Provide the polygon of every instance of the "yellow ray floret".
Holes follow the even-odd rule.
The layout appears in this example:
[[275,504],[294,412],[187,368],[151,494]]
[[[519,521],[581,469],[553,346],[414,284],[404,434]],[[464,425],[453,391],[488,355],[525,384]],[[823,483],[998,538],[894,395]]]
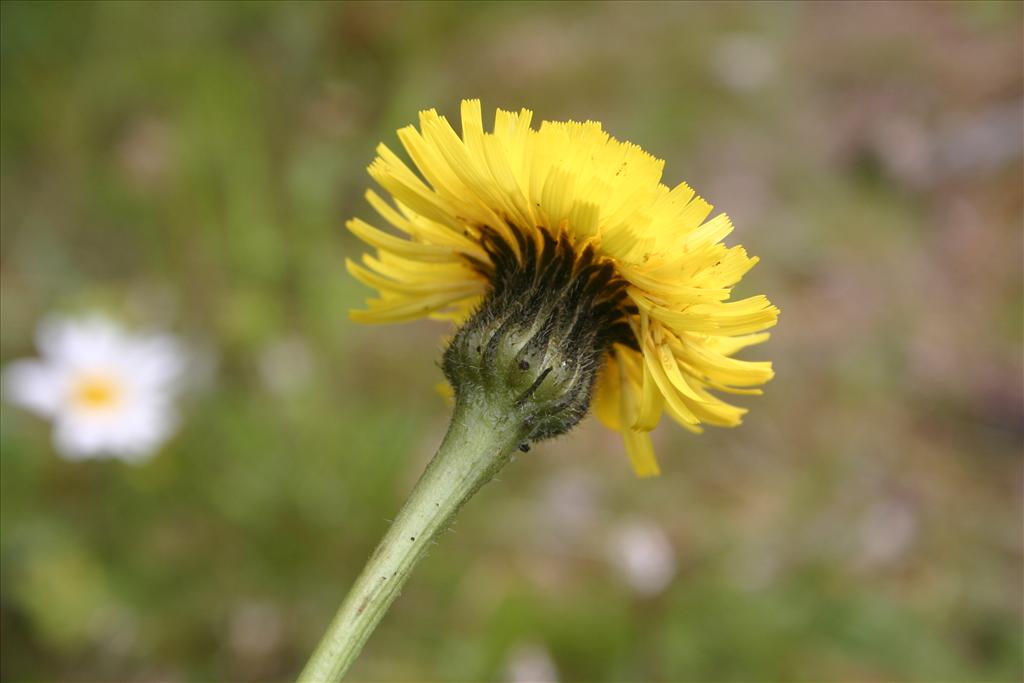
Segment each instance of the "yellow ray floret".
[[723,213],[708,220],[712,207],[683,182],[671,189],[661,182],[663,163],[633,144],[613,139],[595,122],[544,122],[534,129],[531,111],[497,111],[491,132],[485,131],[479,100],[465,100],[461,108],[461,135],[433,109],[419,113],[419,127],[408,126],[397,133],[413,167],[382,143],[368,173],[391,197],[391,203],[370,190],[366,197],[374,209],[400,236],[354,218],[346,226],[377,252],[346,264],[351,275],[380,293],[352,318],[367,323],[399,322],[426,316],[462,322],[489,290],[488,277],[472,265],[488,258],[479,241],[482,227],[491,230],[518,251],[522,238],[539,240],[540,231],[567,235],[576,250],[590,246],[600,259],[611,260],[619,277],[628,282],[629,324],[637,341],[634,348],[617,343],[610,349],[596,383],[593,410],[605,426],[622,433],[632,465],[639,477],[659,474],[649,435],[664,412],[689,431],[700,432],[702,423],[735,427],[747,410],[728,404],[711,391],[754,395],[773,375],[771,363],[734,359],[738,350],[765,341],[779,311],[762,295],[730,302],[732,288],[757,261],[738,246],[727,247],[721,242],[734,227]]

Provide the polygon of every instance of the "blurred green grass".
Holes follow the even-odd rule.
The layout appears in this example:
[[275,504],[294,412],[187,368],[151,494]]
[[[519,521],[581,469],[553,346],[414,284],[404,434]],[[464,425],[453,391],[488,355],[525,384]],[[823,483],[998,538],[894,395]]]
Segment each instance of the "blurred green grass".
[[[590,421],[571,436],[536,448],[485,489],[418,572],[352,672],[356,680],[498,680],[506,675],[510,653],[523,642],[547,648],[562,680],[1018,680],[1022,679],[1021,382],[1021,9],[1014,3],[803,4],[535,3],[0,3],[0,354],[4,361],[33,354],[32,328],[47,311],[105,308],[138,325],[170,325],[213,359],[210,385],[188,403],[182,432],[157,458],[137,468],[110,461],[69,464],[53,454],[46,425],[5,405],[0,432],[2,680],[275,680],[293,677],[444,431],[447,407],[433,392],[444,327],[427,322],[391,328],[357,328],[345,315],[368,293],[343,273],[343,258],[362,249],[341,227],[348,215],[370,216],[361,199],[374,147],[428,106],[454,117],[461,97],[482,97],[485,107],[533,108],[538,118],[592,118],[665,159],[667,181],[686,180],[737,223],[734,238],[763,259],[741,290],[767,293],[784,311],[775,339],[755,353],[775,359],[778,375],[741,428],[693,437],[667,424],[655,434],[665,476],[645,482],[632,478],[619,440]],[[634,516],[662,526],[678,554],[673,585],[655,598],[634,595],[603,559],[610,528]]]

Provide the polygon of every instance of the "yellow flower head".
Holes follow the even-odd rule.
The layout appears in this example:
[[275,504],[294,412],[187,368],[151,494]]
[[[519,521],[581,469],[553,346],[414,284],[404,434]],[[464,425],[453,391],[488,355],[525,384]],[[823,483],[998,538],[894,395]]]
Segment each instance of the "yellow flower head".
[[[531,128],[532,112],[496,112],[493,132],[485,132],[479,100],[462,101],[462,137],[434,109],[420,112],[420,127],[408,126],[397,132],[418,174],[382,143],[368,173],[393,198],[393,205],[371,190],[365,196],[379,215],[405,237],[380,230],[359,219],[349,220],[347,228],[377,251],[347,265],[350,274],[380,293],[352,318],[367,323],[397,322],[428,316],[463,323],[488,299],[512,299],[509,318],[522,318],[524,309],[560,310],[563,333],[578,336],[585,327],[597,362],[579,361],[579,374],[593,368],[580,393],[577,421],[593,396],[594,412],[607,427],[622,433],[634,468],[641,477],[659,473],[649,436],[664,411],[688,430],[699,432],[702,424],[738,426],[745,409],[728,404],[710,391],[759,395],[757,387],[773,377],[771,363],[733,359],[738,350],[766,340],[779,312],[763,294],[730,302],[731,289],[757,261],[741,247],[721,244],[733,228],[725,213],[706,220],[712,207],[683,182],[671,189],[660,182],[664,164],[635,145],[611,138],[597,122],[542,122],[539,129]],[[519,368],[527,368],[534,357],[551,370],[551,355],[536,351],[538,335],[547,343],[553,323],[537,322],[517,357]],[[476,313],[500,328],[500,315]],[[545,381],[546,371],[530,384],[530,393]],[[562,432],[538,429],[537,439]]]

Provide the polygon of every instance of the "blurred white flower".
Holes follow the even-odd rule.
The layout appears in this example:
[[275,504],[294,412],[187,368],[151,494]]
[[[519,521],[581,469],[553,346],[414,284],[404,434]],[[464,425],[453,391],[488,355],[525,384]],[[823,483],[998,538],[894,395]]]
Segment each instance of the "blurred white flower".
[[261,659],[271,654],[281,645],[284,631],[284,623],[281,612],[277,606],[270,602],[249,600],[241,603],[231,614],[228,626],[228,641],[233,652],[241,659],[248,661]]
[[732,91],[744,93],[755,90],[769,83],[776,77],[778,70],[778,61],[772,45],[760,37],[750,34],[735,34],[727,36],[718,42],[712,53],[712,67],[721,82]]
[[525,643],[517,646],[509,653],[505,665],[505,680],[515,683],[556,683],[558,679],[557,668],[547,649],[538,643]]
[[4,395],[10,401],[54,422],[54,444],[59,453],[72,460],[96,457],[117,457],[131,461],[141,460],[152,454],[170,436],[177,424],[174,402],[186,368],[186,353],[176,338],[167,335],[127,333],[111,320],[98,316],[81,319],[53,318],[44,321],[37,330],[37,344],[41,353],[41,359],[15,361],[4,369],[2,378]]
[[676,559],[670,540],[661,528],[651,523],[643,521],[630,521],[613,530],[609,537],[607,551],[609,560],[628,585],[639,594],[650,596],[659,593],[670,584],[676,572]]
[[869,507],[860,525],[861,550],[859,560],[860,566],[870,569],[883,567],[897,563],[911,546],[918,534],[919,521],[915,509],[909,501],[896,498],[876,502]]
[[273,393],[286,396],[297,392],[306,386],[312,379],[314,367],[313,358],[308,346],[304,339],[298,336],[290,336],[276,340],[262,350],[258,358],[258,370],[264,386]]

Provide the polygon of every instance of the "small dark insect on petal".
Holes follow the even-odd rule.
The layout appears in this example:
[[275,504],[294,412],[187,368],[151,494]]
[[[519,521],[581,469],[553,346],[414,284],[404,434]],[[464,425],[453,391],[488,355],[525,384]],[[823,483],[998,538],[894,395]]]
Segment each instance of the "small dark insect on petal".
[[530,451],[530,446],[529,444],[524,442],[524,443],[519,444],[518,448],[520,451],[525,453]]

